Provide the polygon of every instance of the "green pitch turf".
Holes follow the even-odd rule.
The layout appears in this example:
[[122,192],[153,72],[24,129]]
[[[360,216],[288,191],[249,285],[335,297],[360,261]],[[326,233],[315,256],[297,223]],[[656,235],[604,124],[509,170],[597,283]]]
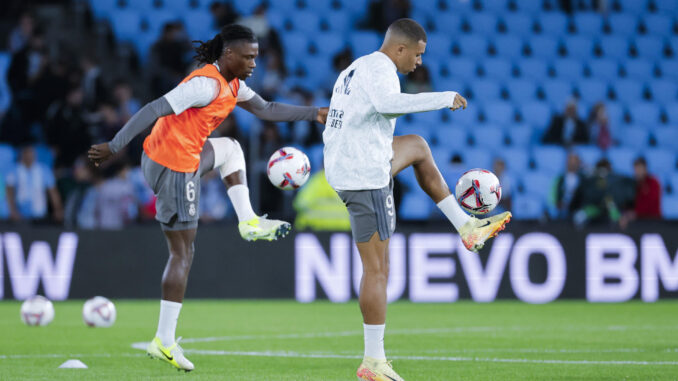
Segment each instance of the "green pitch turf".
[[[357,302],[342,304],[319,303],[303,304],[287,301],[219,301],[187,300],[184,305],[178,328],[187,357],[195,363],[196,370],[187,374],[178,372],[165,363],[147,358],[142,350],[133,348],[132,344],[150,340],[154,334],[159,307],[159,301],[115,301],[119,317],[112,329],[86,328],[81,319],[82,301],[56,302],[56,319],[48,327],[27,327],[19,319],[20,303],[8,301],[0,302],[0,380],[169,380],[355,380],[355,371],[362,356],[362,326]],[[386,335],[386,348],[396,370],[408,380],[678,380],[678,303],[674,301],[656,303],[592,304],[566,301],[543,305],[529,305],[514,301],[483,304],[464,302],[449,304],[393,303],[389,307]],[[71,358],[81,359],[89,369],[57,369],[60,364]]]

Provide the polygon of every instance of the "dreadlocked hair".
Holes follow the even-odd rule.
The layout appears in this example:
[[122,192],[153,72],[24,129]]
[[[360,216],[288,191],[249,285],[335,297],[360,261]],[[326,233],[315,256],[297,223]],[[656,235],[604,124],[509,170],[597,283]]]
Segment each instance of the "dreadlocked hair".
[[231,24],[223,27],[219,33],[212,39],[205,42],[201,41],[192,41],[195,43],[200,44],[195,48],[196,54],[193,58],[200,63],[211,63],[217,60],[222,54],[225,48],[234,42],[245,41],[251,43],[256,43],[257,39],[253,32],[250,28],[236,24]]

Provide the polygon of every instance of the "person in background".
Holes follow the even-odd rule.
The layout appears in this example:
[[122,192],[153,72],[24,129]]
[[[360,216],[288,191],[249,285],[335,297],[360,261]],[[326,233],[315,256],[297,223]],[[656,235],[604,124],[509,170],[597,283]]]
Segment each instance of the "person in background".
[[567,104],[564,113],[554,115],[546,132],[542,140],[545,144],[555,144],[565,146],[569,146],[573,144],[585,144],[589,142],[589,136],[585,122],[579,118],[577,111],[577,104],[575,100],[570,100]]
[[553,194],[552,198],[557,210],[557,214],[556,218],[560,218],[564,219],[569,217],[570,213],[570,205],[577,189],[581,183],[583,183],[585,176],[582,170],[579,156],[575,152],[570,152],[567,157],[566,171],[558,176],[554,182]]
[[350,231],[350,221],[348,212],[345,205],[334,190],[329,184],[326,179],[324,169],[315,172],[304,186],[299,191],[294,199],[293,205],[297,213],[295,221],[295,228],[298,230],[310,229],[316,231]]
[[514,184],[514,180],[512,175],[506,171],[506,164],[503,158],[496,158],[493,164],[493,168],[492,172],[497,176],[501,185],[501,200],[494,210],[492,214],[497,214],[511,210],[512,202],[512,191]]
[[657,178],[648,172],[647,163],[644,157],[639,157],[634,162],[635,196],[634,206],[632,210],[627,211],[622,217],[620,224],[621,228],[626,228],[630,222],[640,219],[661,219],[661,186]]
[[603,102],[599,102],[594,105],[589,114],[588,120],[589,130],[591,135],[590,137],[590,141],[596,144],[601,150],[605,151],[613,144],[613,140],[609,123],[609,121],[605,105]]
[[430,92],[434,90],[431,83],[429,71],[426,66],[421,66],[411,73],[407,74],[406,80],[403,87],[403,92],[406,93],[414,94],[422,92]]

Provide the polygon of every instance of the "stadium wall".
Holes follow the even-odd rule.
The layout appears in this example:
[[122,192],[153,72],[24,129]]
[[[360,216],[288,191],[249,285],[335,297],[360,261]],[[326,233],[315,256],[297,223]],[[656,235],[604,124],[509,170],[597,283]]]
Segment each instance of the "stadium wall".
[[[514,298],[530,303],[544,303],[559,299],[584,299],[594,302],[620,302],[632,299],[648,301],[678,297],[678,231],[676,223],[658,223],[621,231],[600,230],[575,230],[567,225],[536,226],[532,224],[512,223],[509,232],[501,234],[478,255],[465,251],[456,235],[443,231],[422,231],[413,227],[403,227],[392,239],[390,245],[391,274],[388,289],[389,300],[409,300],[417,302],[453,302],[460,299],[470,299],[480,302]],[[167,258],[165,238],[155,225],[118,231],[65,231],[54,228],[19,228],[0,231],[0,299],[24,299],[38,292],[54,300],[87,298],[98,294],[113,298],[159,298],[160,278]],[[335,302],[344,302],[356,298],[362,270],[357,252],[348,233],[297,233],[281,241],[250,243],[242,240],[233,226],[203,226],[198,232],[195,257],[187,291],[187,298],[294,298],[302,303],[326,298]]]

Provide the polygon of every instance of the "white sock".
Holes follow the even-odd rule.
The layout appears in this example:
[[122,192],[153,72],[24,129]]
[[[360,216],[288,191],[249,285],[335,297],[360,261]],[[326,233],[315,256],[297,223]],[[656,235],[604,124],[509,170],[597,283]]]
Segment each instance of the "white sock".
[[250,220],[256,216],[252,208],[249,195],[249,190],[247,186],[242,184],[238,184],[228,188],[227,192],[230,199],[240,222],[246,221]]
[[160,339],[163,345],[167,347],[172,345],[175,341],[175,332],[179,315],[182,305],[181,303],[174,302],[165,300],[161,300],[160,313],[158,327],[156,334]]
[[454,196],[450,195],[437,204],[438,207],[445,215],[451,222],[457,231],[460,231],[461,227],[472,217],[465,213],[458,203]]
[[364,324],[364,338],[365,348],[364,357],[370,357],[376,359],[386,359],[384,348],[384,338],[385,324],[375,325]]

